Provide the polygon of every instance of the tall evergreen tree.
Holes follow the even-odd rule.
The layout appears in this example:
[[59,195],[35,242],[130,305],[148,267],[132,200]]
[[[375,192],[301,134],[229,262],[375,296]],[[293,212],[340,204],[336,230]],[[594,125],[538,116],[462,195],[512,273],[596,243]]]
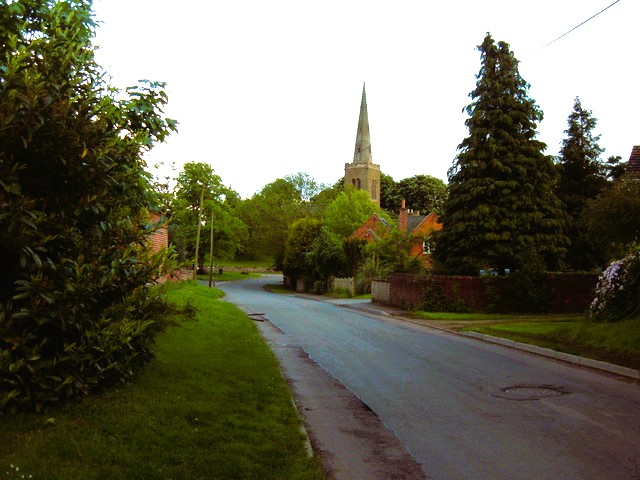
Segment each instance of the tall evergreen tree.
[[459,153],[449,173],[449,196],[444,206],[443,229],[437,233],[436,258],[442,266],[454,273],[476,273],[483,268],[493,268],[502,273],[508,269],[556,268],[564,255],[567,240],[562,231],[564,216],[559,200],[553,191],[554,170],[552,160],[543,153],[547,145],[535,139],[537,123],[542,119],[542,112],[528,95],[529,84],[519,75],[517,60],[506,42],[495,42],[489,33],[478,48],[481,53],[481,68],[477,77],[476,88],[469,94],[473,101],[465,108],[470,116],[465,122],[470,133],[458,147]]
[[567,256],[567,262],[569,267],[582,270],[591,268],[599,263],[602,259],[595,248],[586,238],[584,225],[578,220],[588,201],[598,196],[607,184],[607,170],[599,158],[603,150],[598,144],[599,135],[594,135],[593,131],[597,124],[597,120],[592,117],[592,112],[583,108],[580,99],[576,96],[573,109],[568,118],[568,125],[560,152],[558,169],[559,173],[557,194],[563,203],[569,217],[566,226],[567,235],[571,241]]

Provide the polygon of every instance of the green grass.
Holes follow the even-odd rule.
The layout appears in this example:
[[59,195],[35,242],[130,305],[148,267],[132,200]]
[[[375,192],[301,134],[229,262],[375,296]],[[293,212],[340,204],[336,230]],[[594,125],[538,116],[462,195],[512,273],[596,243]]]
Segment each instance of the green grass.
[[[170,328],[160,336],[156,349],[157,357],[130,383],[77,403],[49,409],[44,415],[26,414],[0,418],[0,478],[13,478],[62,479],[312,479],[323,479],[318,460],[307,456],[298,415],[292,403],[289,389],[281,376],[276,359],[259,334],[254,324],[237,308],[220,300],[221,291],[200,286],[193,281],[169,286],[168,297],[178,304],[191,304],[199,309],[196,319],[181,318],[178,325]],[[10,465],[20,467],[18,473]]]
[[459,321],[463,322],[468,321],[487,321],[487,320],[499,322],[500,321],[526,321],[530,320],[535,321],[544,320],[545,322],[564,321],[567,319],[575,320],[582,317],[575,315],[543,315],[521,314],[505,314],[483,313],[464,313],[442,312],[434,312],[414,311],[413,314],[421,318],[429,320]]
[[[217,282],[220,281],[233,281],[244,280],[250,278],[257,278],[261,275],[257,273],[244,272],[238,271],[224,271],[220,275],[216,269],[213,276],[213,280]],[[195,277],[199,280],[209,281],[209,274],[204,275],[198,275]]]
[[609,362],[640,370],[640,318],[630,320],[613,323],[597,323],[584,320],[562,321],[547,322],[543,321],[487,324],[482,325],[476,324],[462,329],[510,339],[520,342],[532,344],[585,357]]
[[[216,267],[220,266],[224,267],[239,268],[253,269],[264,270],[269,270],[273,268],[274,264],[273,258],[262,258],[260,259],[254,259],[248,260],[244,259],[218,260],[216,258],[215,263]],[[205,262],[206,266],[209,264]]]

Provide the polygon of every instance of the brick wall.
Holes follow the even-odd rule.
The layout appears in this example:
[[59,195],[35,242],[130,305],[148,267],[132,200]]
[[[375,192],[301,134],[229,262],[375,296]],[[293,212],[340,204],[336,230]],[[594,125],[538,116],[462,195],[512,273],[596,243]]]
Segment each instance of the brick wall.
[[[166,223],[165,223],[153,232],[147,236],[147,240],[153,252],[155,253],[164,248],[168,248],[168,229]],[[158,223],[161,219],[161,215],[157,213],[151,213],[150,223]]]
[[[508,311],[508,300],[505,293],[510,281],[509,277],[495,278],[468,276],[455,276],[433,275],[426,277],[412,274],[394,273],[390,275],[388,286],[388,298],[382,292],[374,293],[372,284],[372,301],[407,309],[420,308],[429,295],[436,296],[435,300],[444,302],[444,309],[453,310],[457,307],[480,312],[491,310],[496,311]],[[594,274],[572,274],[548,274],[547,279],[547,288],[551,296],[548,311],[555,313],[580,313],[587,310],[593,298],[598,275]]]

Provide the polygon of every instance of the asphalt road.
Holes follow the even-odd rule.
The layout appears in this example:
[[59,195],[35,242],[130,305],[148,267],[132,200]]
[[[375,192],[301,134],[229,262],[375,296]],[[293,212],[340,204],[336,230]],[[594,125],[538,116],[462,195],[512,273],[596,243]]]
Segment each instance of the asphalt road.
[[640,479],[640,387],[637,383],[507,348],[359,311],[332,303],[269,293],[262,288],[265,283],[278,283],[282,278],[266,276],[260,279],[221,284],[227,299],[250,313],[262,314],[286,336],[288,343],[299,346],[310,357],[369,406],[404,445],[430,478],[437,480],[477,479],[582,479]]

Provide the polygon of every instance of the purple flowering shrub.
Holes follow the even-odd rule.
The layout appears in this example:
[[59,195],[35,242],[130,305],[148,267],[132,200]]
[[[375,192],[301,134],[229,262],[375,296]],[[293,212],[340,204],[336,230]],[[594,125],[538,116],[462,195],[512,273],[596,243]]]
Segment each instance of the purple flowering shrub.
[[595,321],[611,322],[631,318],[640,315],[640,249],[620,260],[611,263],[599,278],[596,288],[595,297],[590,307],[589,316]]

